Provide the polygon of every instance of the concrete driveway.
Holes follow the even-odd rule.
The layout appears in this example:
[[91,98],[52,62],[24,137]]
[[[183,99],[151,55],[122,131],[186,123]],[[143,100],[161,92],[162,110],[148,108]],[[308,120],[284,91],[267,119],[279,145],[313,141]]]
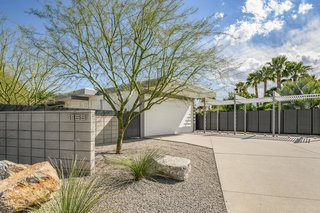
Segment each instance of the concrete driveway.
[[283,213],[287,212],[294,213],[299,213],[303,212],[307,213],[320,212],[320,142],[313,140],[309,143],[294,143],[292,138],[281,137],[276,141],[270,137],[256,136],[240,136],[236,137],[232,136],[192,134],[185,134],[183,135],[161,137],[161,139],[183,142],[208,147],[214,149],[221,183],[227,208],[229,213]]

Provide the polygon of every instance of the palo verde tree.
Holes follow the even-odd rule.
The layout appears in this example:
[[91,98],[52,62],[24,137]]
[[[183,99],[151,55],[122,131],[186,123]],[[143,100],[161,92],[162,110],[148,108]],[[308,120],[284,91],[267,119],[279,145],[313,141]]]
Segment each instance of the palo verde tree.
[[57,66],[51,61],[49,56],[41,53],[41,51],[30,48],[22,37],[18,32],[5,27],[5,18],[0,19],[0,104],[11,104],[34,105],[45,104],[53,97],[54,93],[60,89],[62,77],[60,79],[56,73]]
[[54,59],[59,62],[70,75],[87,79],[99,93],[103,95],[104,100],[111,106],[118,120],[119,127],[116,153],[120,154],[125,131],[132,119],[140,113],[150,109],[154,104],[159,104],[171,97],[176,97],[204,72],[215,72],[218,61],[216,48],[208,44],[213,42],[213,37],[216,33],[214,16],[195,21],[192,15],[197,11],[192,9],[184,9],[183,1],[171,0],[71,0],[67,5],[57,0],[56,5],[44,5],[43,10],[30,10],[33,14],[45,20],[47,32],[45,36],[30,36],[36,46],[42,50],[50,50]]

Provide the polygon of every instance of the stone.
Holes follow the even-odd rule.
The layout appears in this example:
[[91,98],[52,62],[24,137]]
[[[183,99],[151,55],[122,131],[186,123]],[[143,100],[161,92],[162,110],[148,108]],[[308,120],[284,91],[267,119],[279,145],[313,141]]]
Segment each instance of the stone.
[[11,176],[28,168],[30,166],[28,165],[17,164],[6,160],[2,160],[4,161],[0,161],[0,181],[5,179]]
[[[56,171],[49,162],[42,162],[37,164],[29,165],[21,165],[25,167],[20,171],[16,172],[11,172],[7,178],[0,181],[0,213],[7,213],[16,212],[35,205],[48,200],[52,197],[52,194],[60,188],[60,181]],[[18,164],[14,166],[21,166]]]
[[165,155],[156,160],[156,167],[159,172],[165,176],[169,177],[176,180],[183,181],[187,180],[189,172],[191,171],[191,162],[190,160],[186,158],[176,157],[168,155]]

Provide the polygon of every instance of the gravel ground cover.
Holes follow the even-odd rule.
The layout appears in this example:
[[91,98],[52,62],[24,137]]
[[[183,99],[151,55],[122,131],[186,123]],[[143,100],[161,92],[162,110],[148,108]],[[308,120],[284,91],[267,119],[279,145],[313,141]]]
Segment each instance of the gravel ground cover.
[[[157,212],[191,213],[202,212],[227,212],[224,201],[214,157],[212,149],[204,148],[181,143],[148,139],[149,140],[131,141],[126,142],[123,147],[123,155],[114,155],[115,145],[101,146],[96,147],[96,174],[102,176],[105,184],[109,188],[108,192],[101,200],[93,212],[111,212],[142,213],[146,212],[150,213]],[[163,178],[157,178],[135,182],[130,180],[130,176],[126,172],[125,168],[118,165],[108,164],[108,160],[132,156],[149,149],[158,149],[162,153],[174,156],[189,158],[191,161],[191,171],[187,181],[181,182]]]

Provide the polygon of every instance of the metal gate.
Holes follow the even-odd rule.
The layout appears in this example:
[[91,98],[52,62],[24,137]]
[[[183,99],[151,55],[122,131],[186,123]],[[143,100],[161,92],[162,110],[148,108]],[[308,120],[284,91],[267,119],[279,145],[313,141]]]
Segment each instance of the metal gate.
[[[124,139],[128,139],[139,138],[140,136],[140,115],[137,115],[130,123],[125,132]],[[126,120],[126,115],[125,118]]]

